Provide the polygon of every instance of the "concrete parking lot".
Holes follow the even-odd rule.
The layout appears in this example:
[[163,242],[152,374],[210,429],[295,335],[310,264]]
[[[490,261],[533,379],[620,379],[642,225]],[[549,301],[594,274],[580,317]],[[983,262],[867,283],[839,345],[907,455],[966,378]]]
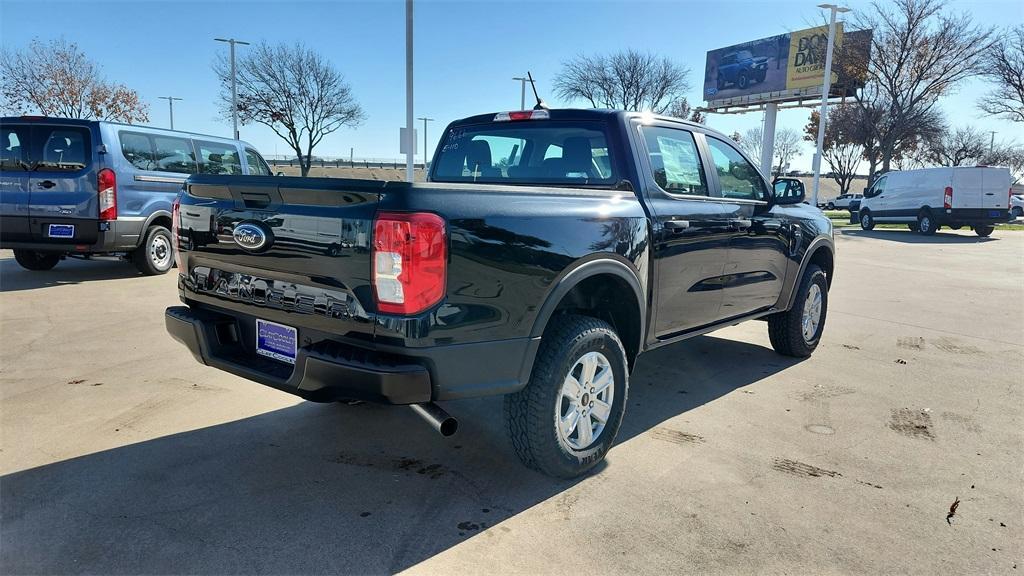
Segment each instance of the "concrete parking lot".
[[463,425],[457,437],[442,439],[405,408],[313,404],[199,365],[163,332],[163,308],[177,302],[174,276],[140,277],[125,263],[65,261],[50,273],[31,273],[18,268],[9,252],[0,252],[0,356],[2,439],[0,462],[0,573],[20,573],[476,573],[829,573],[1008,574],[1024,567],[1024,232],[996,232],[990,240],[946,230],[929,239],[906,231],[855,231],[837,237],[837,270],[823,343],[812,358],[799,362],[772,353],[763,322],[748,323],[646,354],[632,377],[628,408],[617,446],[596,474],[576,482],[555,481],[520,467],[503,432],[500,397],[447,404]]

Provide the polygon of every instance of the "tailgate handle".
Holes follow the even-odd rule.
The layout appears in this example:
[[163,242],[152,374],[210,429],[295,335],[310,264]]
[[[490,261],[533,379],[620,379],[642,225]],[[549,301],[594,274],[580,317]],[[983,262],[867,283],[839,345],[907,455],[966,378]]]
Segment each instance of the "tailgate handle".
[[242,193],[243,202],[246,208],[251,208],[260,209],[268,207],[272,201],[268,194],[250,193]]
[[56,184],[56,183],[50,180],[45,180],[38,183],[38,186],[45,189],[49,189],[57,185]]

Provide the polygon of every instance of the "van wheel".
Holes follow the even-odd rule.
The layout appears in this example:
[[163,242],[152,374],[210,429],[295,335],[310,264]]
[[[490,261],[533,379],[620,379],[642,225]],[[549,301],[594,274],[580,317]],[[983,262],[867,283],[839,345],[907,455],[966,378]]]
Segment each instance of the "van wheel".
[[769,336],[773,349],[779,354],[796,357],[805,357],[810,356],[818,344],[823,330],[827,313],[828,297],[828,286],[824,271],[816,265],[810,263],[805,272],[793,307],[788,311],[771,315],[768,319]]
[[935,223],[930,210],[924,209],[919,213],[917,221],[918,230],[922,235],[929,236],[933,235],[937,232],[938,227]]
[[163,226],[155,225],[148,229],[143,243],[132,254],[133,263],[139,271],[146,275],[163,275],[173,267],[173,247],[169,230]]
[[505,396],[504,409],[507,430],[516,453],[525,465],[554,477],[573,478],[585,473],[600,462],[613,444],[621,423],[627,401],[628,371],[624,347],[611,326],[596,318],[574,315],[565,315],[553,318],[543,337],[529,383],[519,392]]
[[860,225],[863,230],[868,231],[873,230],[875,223],[872,216],[869,211],[862,211],[860,214]]
[[974,232],[980,237],[987,237],[991,235],[994,230],[994,226],[990,225],[983,225],[981,226],[974,226]]
[[27,250],[14,250],[15,259],[18,264],[25,269],[33,271],[45,271],[54,268],[60,260],[62,255],[59,253],[40,252]]

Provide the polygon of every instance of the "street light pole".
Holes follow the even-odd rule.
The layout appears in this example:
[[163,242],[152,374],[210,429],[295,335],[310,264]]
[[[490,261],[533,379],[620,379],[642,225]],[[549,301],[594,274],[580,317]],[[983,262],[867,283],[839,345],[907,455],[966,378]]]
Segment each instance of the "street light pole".
[[427,135],[427,122],[435,120],[432,118],[424,117],[420,117],[416,119],[423,121],[424,129],[423,139],[424,143],[423,160],[424,166],[424,170],[426,170],[427,166],[428,151],[427,144],[428,140]]
[[415,151],[413,96],[413,25],[414,21],[413,0],[406,0],[405,6],[406,10],[406,143],[406,178],[408,182],[414,182],[414,149]]
[[237,82],[236,69],[235,48],[236,44],[241,45],[249,45],[249,43],[231,38],[226,39],[222,38],[215,38],[215,41],[224,42],[230,44],[230,69],[231,79],[232,107],[233,139],[239,139],[238,122],[237,114],[238,110],[237,99]]
[[521,105],[520,110],[525,110],[525,86],[529,79],[525,77],[515,77],[512,79],[521,82]]
[[850,11],[850,9],[832,4],[822,4],[817,7],[831,10],[826,51],[826,56],[818,130],[816,145],[816,150],[813,160],[813,205],[817,207],[819,196],[820,172],[823,146],[827,116],[827,109],[831,80],[831,71],[834,46],[836,17],[837,13],[842,13]]
[[164,99],[168,100],[169,105],[169,109],[170,129],[173,130],[174,128],[173,105],[173,102],[177,100],[179,101],[184,99],[180,98],[171,96],[160,96],[159,99]]

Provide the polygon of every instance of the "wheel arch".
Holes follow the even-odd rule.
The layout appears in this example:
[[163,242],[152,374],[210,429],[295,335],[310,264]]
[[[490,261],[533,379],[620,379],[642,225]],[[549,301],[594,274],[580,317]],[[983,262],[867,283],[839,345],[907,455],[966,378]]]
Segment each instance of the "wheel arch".
[[548,293],[531,330],[531,337],[542,336],[551,319],[563,311],[593,316],[609,322],[616,330],[626,349],[627,358],[631,367],[641,351],[646,326],[647,304],[644,289],[636,271],[628,264],[609,255],[582,262],[565,272]]
[[162,225],[170,231],[172,228],[172,215],[170,211],[160,209],[153,212],[146,220],[140,232],[139,238],[137,246],[141,246],[145,241],[147,232],[152,225]]
[[820,237],[811,243],[806,251],[795,279],[788,300],[787,310],[791,309],[793,305],[802,279],[807,267],[811,264],[815,264],[822,268],[826,276],[826,284],[830,290],[834,274],[834,246],[826,237]]

